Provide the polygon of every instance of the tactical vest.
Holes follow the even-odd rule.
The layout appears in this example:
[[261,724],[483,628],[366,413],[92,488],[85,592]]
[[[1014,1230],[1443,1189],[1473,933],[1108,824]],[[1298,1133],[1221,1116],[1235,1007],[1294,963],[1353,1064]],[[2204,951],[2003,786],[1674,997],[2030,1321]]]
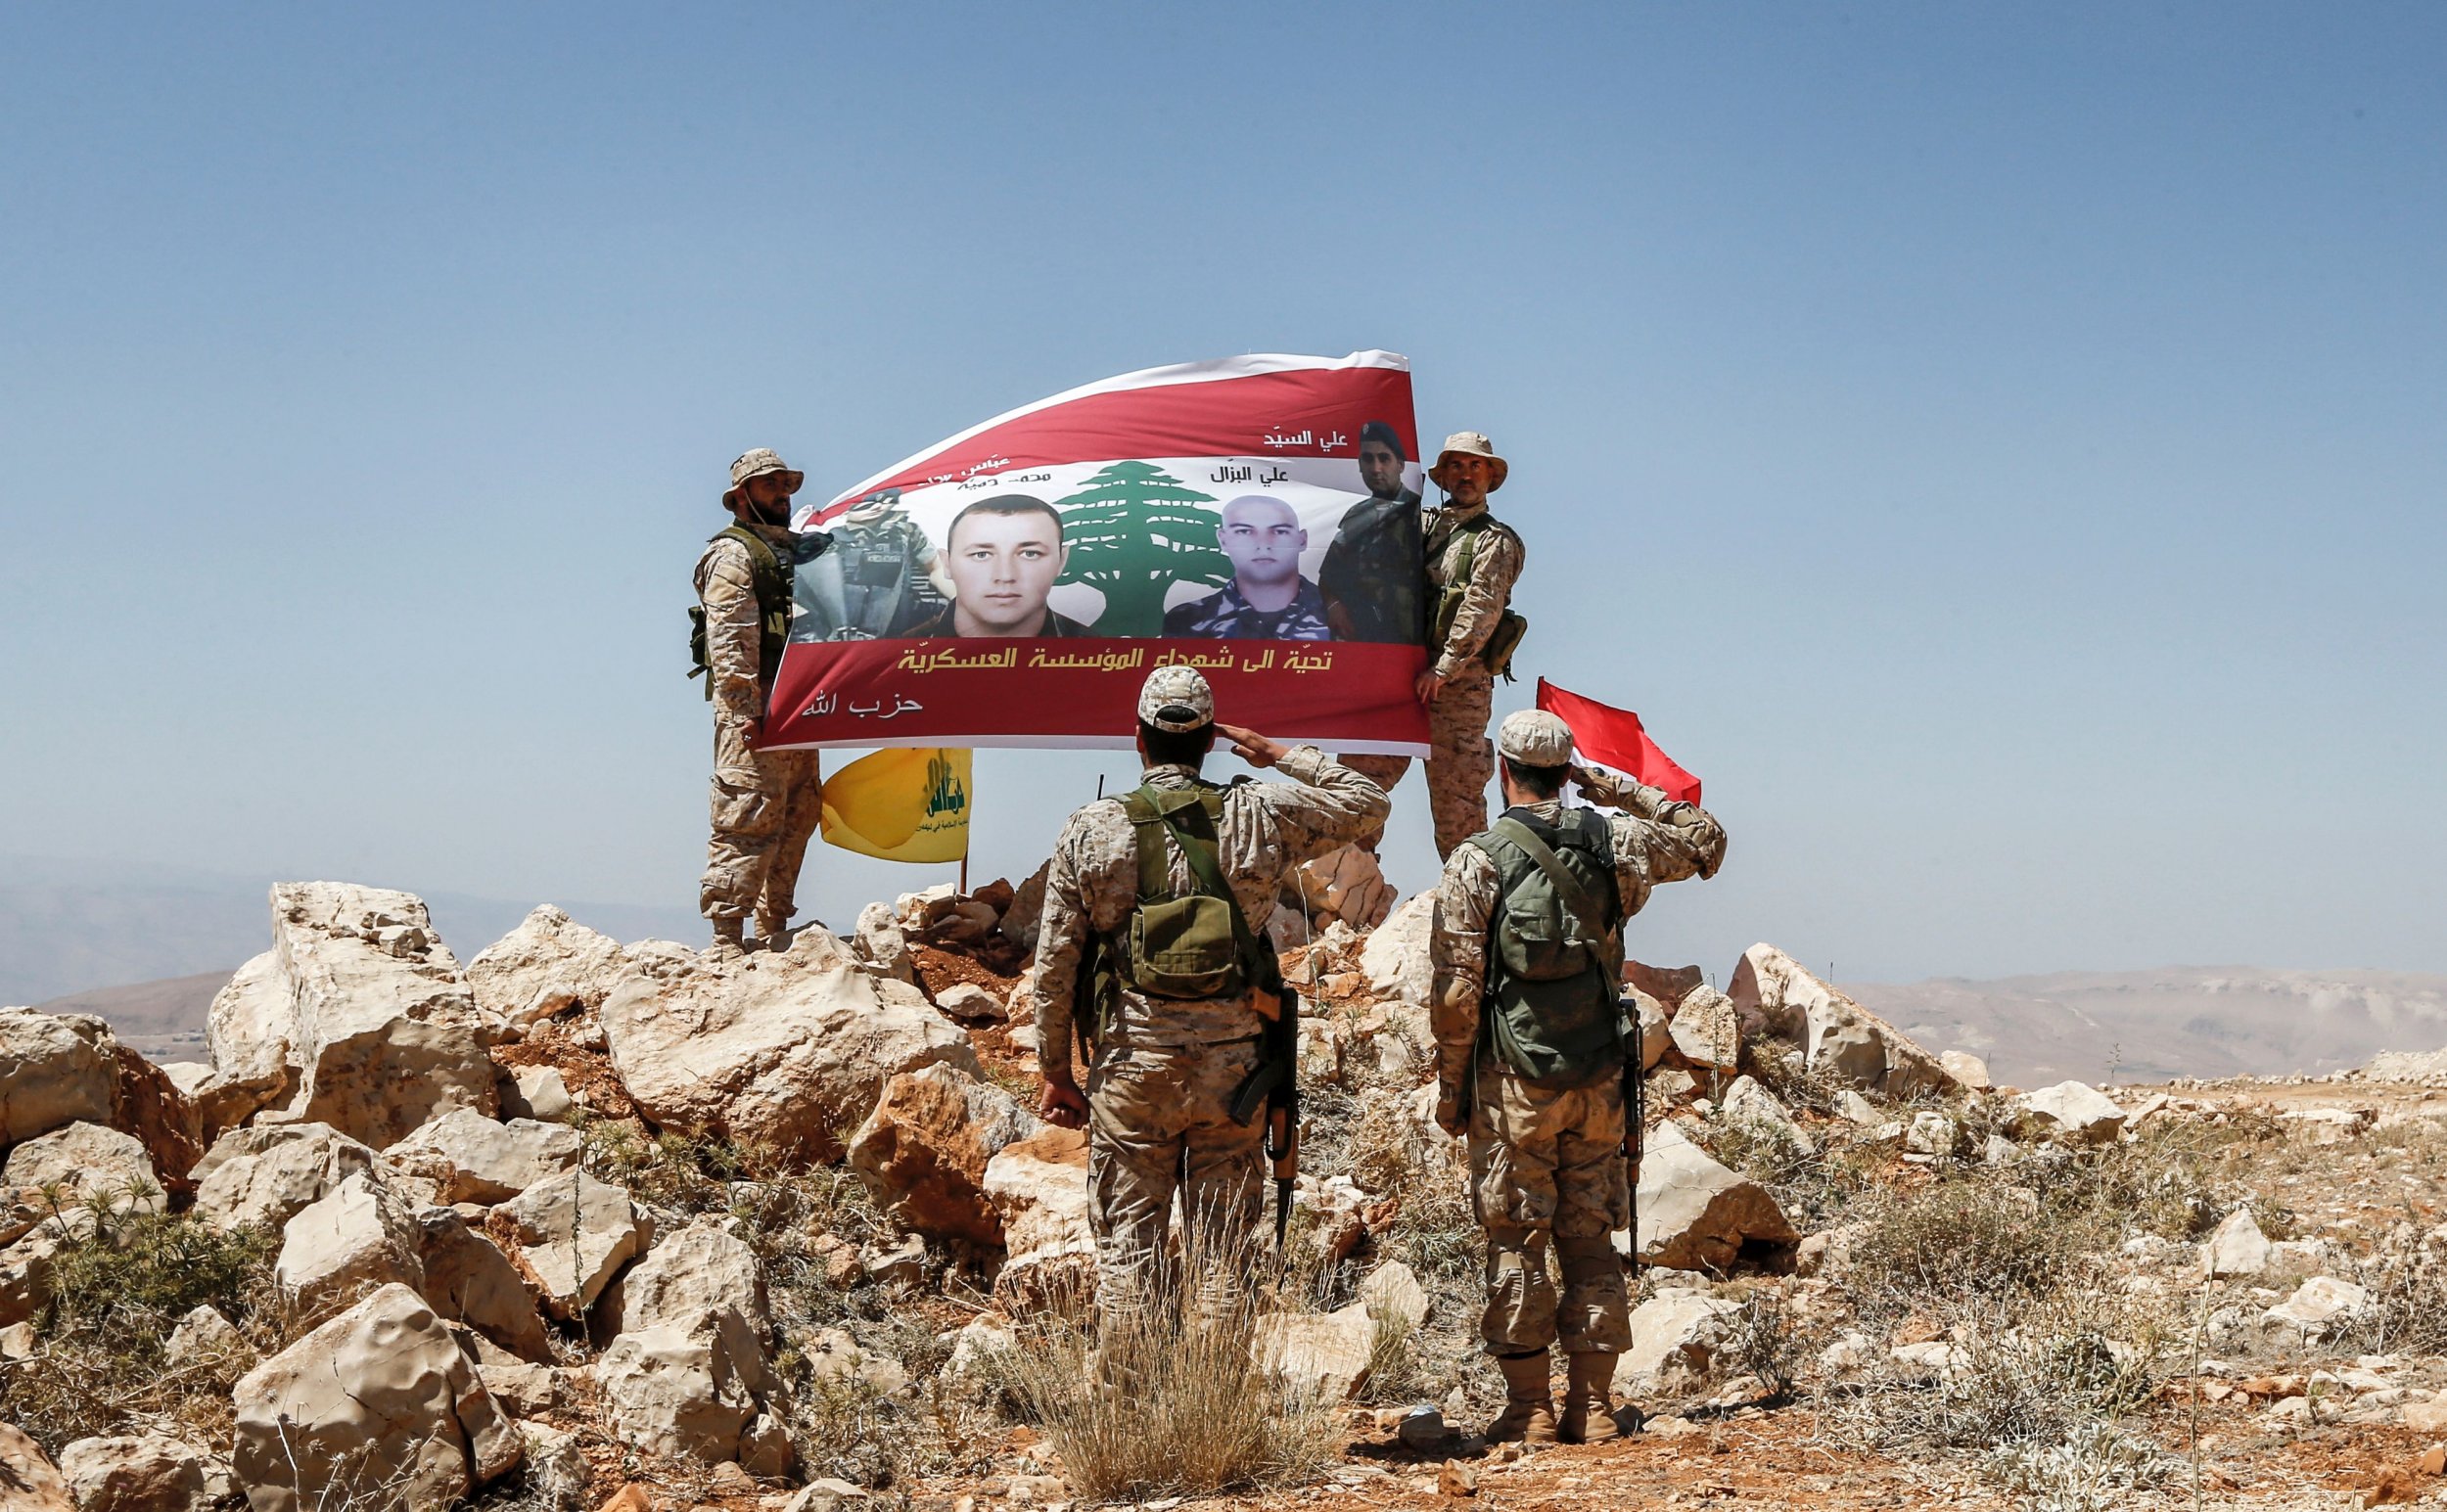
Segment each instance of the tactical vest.
[[[1430,557],[1440,556],[1454,531],[1465,534],[1459,558],[1448,579],[1436,607],[1428,647],[1431,663],[1442,654],[1472,580],[1482,537],[1496,522],[1483,510],[1449,526],[1440,538],[1427,543]],[[1512,681],[1511,661],[1526,633],[1527,619],[1506,606],[1476,657],[1492,672]]]
[[[1093,1024],[1081,1026],[1096,1041],[1108,1035],[1120,986],[1127,985],[1147,996],[1184,1000],[1230,998],[1255,991],[1281,994],[1280,964],[1253,934],[1221,869],[1218,832],[1225,792],[1220,788],[1163,789],[1144,785],[1120,799],[1133,827],[1137,880],[1134,906],[1120,928],[1104,937],[1094,964]],[[1179,846],[1194,879],[1194,892],[1184,895],[1172,890],[1167,834]]]
[[[764,539],[744,526],[736,524],[710,538],[710,542],[729,538],[739,540],[747,551],[753,587],[760,611],[759,649],[759,675],[761,685],[769,692],[789,635],[793,589],[793,567],[781,559]],[[690,677],[711,673],[707,620],[702,604],[689,609],[692,625]],[[713,678],[708,674],[705,692],[710,701],[713,696]]]
[[1469,842],[1495,861],[1501,884],[1501,899],[1491,932],[1485,997],[1481,1005],[1481,1042],[1505,1066],[1537,1086],[1580,1087],[1621,1076],[1626,1035],[1619,985],[1622,965],[1621,911],[1610,829],[1604,818],[1591,809],[1565,809],[1559,823],[1551,826],[1516,807]]

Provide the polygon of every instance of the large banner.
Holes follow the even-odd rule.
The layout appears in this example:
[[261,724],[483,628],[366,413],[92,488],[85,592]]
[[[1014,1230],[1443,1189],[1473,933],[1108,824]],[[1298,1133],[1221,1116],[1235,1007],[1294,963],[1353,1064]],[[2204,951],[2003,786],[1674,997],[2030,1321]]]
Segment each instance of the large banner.
[[1428,726],[1411,688],[1424,667],[1419,461],[1407,358],[1369,350],[1342,358],[1262,355],[1146,370],[1084,387],[986,421],[801,514],[791,639],[779,667],[763,743],[783,747],[1131,746],[1136,694],[1149,669],[1172,663],[1198,666],[1214,684],[1219,719],[1343,752],[1425,755]]

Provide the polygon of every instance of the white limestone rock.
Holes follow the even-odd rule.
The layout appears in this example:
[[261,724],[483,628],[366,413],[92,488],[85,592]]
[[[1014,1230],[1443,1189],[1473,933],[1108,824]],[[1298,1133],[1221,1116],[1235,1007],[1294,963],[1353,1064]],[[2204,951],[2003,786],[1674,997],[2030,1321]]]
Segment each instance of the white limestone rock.
[[420,1231],[413,1214],[377,1174],[361,1173],[348,1176],[330,1194],[299,1213],[287,1225],[274,1268],[274,1281],[301,1316],[311,1318],[336,1311],[388,1283],[421,1288],[424,1282]]
[[335,882],[278,884],[272,891],[275,954],[289,989],[293,1045],[301,1076],[292,1113],[304,1120],[325,1123],[377,1149],[386,1148],[443,1111],[466,1107],[488,1116],[498,1111],[493,1067],[484,1050],[495,1023],[480,1012],[454,958],[436,934],[423,902],[411,894]]
[[1947,1050],[1939,1054],[1941,1068],[1967,1093],[1984,1093],[1993,1089],[1994,1084],[1985,1061],[1974,1054],[1958,1050]]
[[577,1107],[559,1069],[546,1065],[520,1067],[496,1081],[504,1120],[528,1119],[545,1123],[563,1123]]
[[1638,1191],[1638,1254],[1644,1264],[1686,1270],[1728,1268],[1748,1242],[1776,1246],[1796,1244],[1800,1237],[1767,1189],[1718,1164],[1669,1121],[1651,1129],[1642,1153]]
[[290,989],[276,951],[266,951],[247,961],[215,996],[208,1011],[207,1043],[213,1074],[197,1097],[207,1124],[215,1129],[235,1128],[261,1109],[285,1107],[297,1093],[300,1074],[294,1046]]
[[1722,1116],[1729,1122],[1745,1126],[1800,1154],[1809,1156],[1817,1152],[1817,1141],[1791,1118],[1782,1105],[1754,1078],[1746,1075],[1737,1077],[1726,1090],[1721,1102]]
[[1394,909],[1397,890],[1384,876],[1377,855],[1358,846],[1347,846],[1295,867],[1286,878],[1282,893],[1285,902],[1299,906],[1305,918],[1319,924],[1335,918],[1356,929],[1367,930],[1382,924]]
[[2273,1247],[2257,1223],[2252,1208],[2243,1205],[2231,1212],[2200,1247],[2204,1273],[2208,1279],[2260,1274],[2270,1266]]
[[532,1023],[572,1009],[598,1007],[614,986],[636,970],[619,942],[571,919],[562,909],[546,903],[533,909],[511,934],[480,952],[466,967],[466,984],[479,1010],[517,1024]]
[[79,1121],[107,1124],[113,1121],[115,1075],[110,1054],[100,1042],[107,1034],[99,1020],[40,1013],[26,1008],[0,1008],[0,1148],[5,1148]]
[[1775,946],[1761,942],[1743,954],[1730,989],[1746,1039],[1762,1042],[1755,1053],[1766,1056],[1776,1052],[1769,1042],[1801,1050],[1807,1068],[1840,1077],[1861,1089],[1899,1098],[1951,1092],[1957,1085],[1936,1057],[1892,1026],[1819,979]]
[[1706,1377],[1726,1338],[1730,1319],[1741,1310],[1737,1303],[1713,1298],[1699,1291],[1678,1289],[1659,1293],[1635,1308],[1630,1317],[1631,1345],[1619,1358],[1614,1379],[1615,1390],[1630,1395],[1646,1395],[1685,1388]]
[[1673,1050],[1687,1067],[1699,1073],[1730,1077],[1737,1070],[1740,1045],[1739,1027],[1733,1002],[1726,995],[1702,985],[1685,995],[1668,1025]]
[[1636,987],[1625,989],[1635,1004],[1640,1046],[1640,1061],[1642,1074],[1655,1070],[1672,1047],[1673,1041],[1669,1021],[1663,1007],[1655,997]]
[[195,1168],[195,1213],[224,1230],[251,1223],[277,1233],[298,1214],[334,1191],[347,1176],[372,1171],[377,1158],[372,1148],[321,1123],[303,1123],[236,1128],[220,1136]]
[[592,1367],[613,1426],[626,1443],[649,1453],[690,1457],[709,1464],[736,1461],[753,1474],[776,1474],[787,1467],[791,1451],[778,1418],[762,1411],[749,1372],[762,1369],[762,1355],[747,1361],[732,1355],[721,1333],[700,1331],[669,1323],[622,1333]]
[[2263,1312],[2263,1326],[2306,1345],[2326,1339],[2366,1310],[2371,1300],[2368,1290],[2357,1284],[2323,1275],[2305,1280],[2289,1298]]
[[456,1209],[437,1206],[425,1208],[417,1214],[423,1295],[445,1320],[458,1322],[512,1355],[531,1362],[549,1363],[554,1359],[549,1336],[539,1312],[539,1293],[490,1237],[471,1226]]
[[555,1317],[575,1321],[593,1306],[620,1268],[644,1248],[645,1233],[628,1192],[579,1171],[571,1171],[534,1184],[495,1211],[507,1216],[527,1269],[541,1288],[543,1307]]
[[384,1160],[395,1168],[434,1182],[439,1202],[490,1206],[507,1200],[539,1181],[577,1168],[581,1140],[576,1127],[522,1119],[501,1123],[470,1109],[454,1109],[433,1120],[385,1152]]
[[164,1357],[172,1367],[183,1368],[219,1363],[254,1364],[255,1352],[236,1327],[223,1314],[209,1305],[200,1305],[181,1317],[164,1344]]
[[1001,1218],[1007,1255],[994,1282],[994,1296],[1014,1315],[1066,1298],[1092,1282],[1094,1243],[1088,1217],[1087,1152],[1085,1131],[1051,1127],[1003,1147],[987,1164],[984,1187]]
[[400,1501],[414,1512],[441,1512],[467,1493],[517,1467],[525,1443],[483,1386],[472,1361],[432,1307],[408,1286],[392,1284],[380,1289],[245,1376],[233,1392],[237,1419],[233,1469],[254,1512],[299,1512],[339,1503],[354,1489],[395,1485]]
[[831,1162],[842,1157],[841,1135],[865,1120],[890,1077],[943,1062],[977,1076],[980,1068],[966,1034],[936,1012],[913,988],[865,973],[840,941],[819,927],[808,926],[785,953],[757,952],[735,965],[696,970],[669,982],[631,980],[614,991],[601,1013],[613,1059],[630,1096],[655,1124],[691,1135],[726,1139],[764,1163]]
[[208,1512],[230,1489],[228,1470],[212,1454],[163,1433],[80,1439],[64,1446],[59,1463],[79,1512]]
[[112,1212],[162,1211],[165,1201],[162,1186],[142,1141],[101,1123],[77,1121],[15,1145],[0,1171],[0,1185],[26,1190],[55,1185],[68,1189],[78,1202],[106,1204]]
[[2122,1108],[2084,1082],[2070,1080],[2014,1097],[2008,1105],[2016,1136],[2028,1140],[2045,1140],[2067,1145],[2094,1145],[2111,1142],[2121,1133],[2125,1118]]
[[1396,997],[1423,1007],[1428,1004],[1432,978],[1429,943],[1433,921],[1435,894],[1433,891],[1416,894],[1400,904],[1366,939],[1360,957],[1361,971],[1368,988],[1379,997]]

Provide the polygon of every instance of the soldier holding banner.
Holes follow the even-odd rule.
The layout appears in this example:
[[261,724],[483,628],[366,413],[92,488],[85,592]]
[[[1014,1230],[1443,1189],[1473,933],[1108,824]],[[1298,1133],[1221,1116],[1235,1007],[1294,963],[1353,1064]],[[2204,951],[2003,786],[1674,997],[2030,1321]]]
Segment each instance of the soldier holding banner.
[[794,566],[804,543],[788,525],[791,498],[805,479],[769,449],[757,448],[734,460],[731,488],[721,496],[735,523],[712,538],[696,567],[695,660],[715,708],[715,767],[711,790],[711,838],[700,889],[700,909],[712,923],[714,953],[734,958],[744,950],[746,922],[752,912],[766,946],[785,944],[800,868],[820,815],[820,765],[814,750],[758,750],[792,617]]
[[[1504,482],[1509,468],[1483,433],[1459,432],[1449,436],[1429,476],[1447,494],[1444,506],[1424,512],[1424,575],[1430,614],[1428,647],[1431,664],[1417,680],[1416,695],[1429,710],[1432,741],[1425,771],[1437,848],[1441,858],[1487,823],[1485,793],[1496,763],[1488,736],[1494,679],[1507,670],[1524,622],[1509,611],[1510,594],[1526,560],[1519,535],[1488,513],[1488,497]],[[1347,762],[1390,789],[1408,768],[1408,757],[1356,756]]]

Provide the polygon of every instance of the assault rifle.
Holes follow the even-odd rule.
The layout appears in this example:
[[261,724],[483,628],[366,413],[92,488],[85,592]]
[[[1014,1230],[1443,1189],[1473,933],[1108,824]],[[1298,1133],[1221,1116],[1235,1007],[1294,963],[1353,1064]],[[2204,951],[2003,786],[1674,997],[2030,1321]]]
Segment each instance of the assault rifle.
[[1639,1267],[1639,1204],[1638,1192],[1643,1137],[1644,1104],[1644,1080],[1641,1068],[1642,1054],[1638,1013],[1630,1014],[1631,1031],[1627,1037],[1622,1091],[1625,1124],[1624,1155],[1627,1170],[1630,1239],[1628,1286],[1637,1299]]
[[1235,1090],[1228,1112],[1236,1123],[1248,1124],[1262,1103],[1267,1110],[1266,1144],[1275,1187],[1274,1223],[1278,1262],[1286,1253],[1288,1221],[1299,1160],[1299,1099],[1297,1070],[1299,998],[1277,979],[1259,989],[1260,995],[1273,994],[1280,1005],[1262,1033],[1260,1063]]

